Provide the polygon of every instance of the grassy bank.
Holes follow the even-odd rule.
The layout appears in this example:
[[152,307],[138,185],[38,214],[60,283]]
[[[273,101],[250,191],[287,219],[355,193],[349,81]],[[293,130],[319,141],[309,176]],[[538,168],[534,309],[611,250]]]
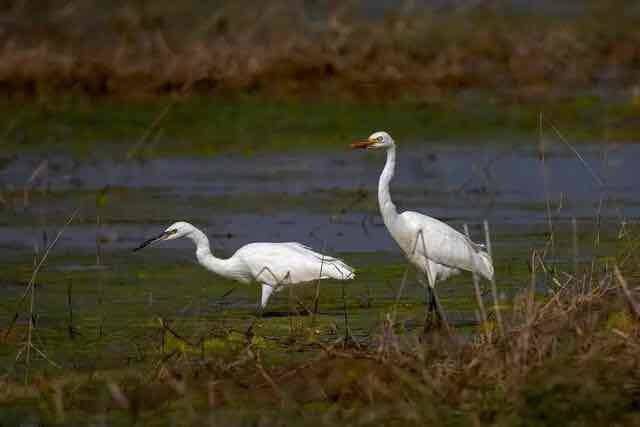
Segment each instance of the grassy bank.
[[634,118],[639,112],[638,106],[628,100],[615,100],[589,95],[578,96],[549,103],[511,103],[497,100],[486,93],[482,92],[431,103],[409,100],[391,103],[276,101],[254,96],[247,96],[222,99],[207,97],[172,98],[168,97],[134,101],[111,99],[96,100],[83,97],[42,98],[39,102],[0,103],[0,139],[5,155],[33,150],[53,153],[58,150],[79,154],[116,150],[128,157],[175,154],[190,155],[209,155],[228,150],[249,153],[262,150],[343,147],[355,138],[365,137],[375,130],[388,129],[400,143],[424,141],[445,143],[449,141],[476,143],[485,142],[533,143],[537,139],[539,114],[543,113],[548,123],[554,123],[573,141],[632,141],[640,138],[640,127]]

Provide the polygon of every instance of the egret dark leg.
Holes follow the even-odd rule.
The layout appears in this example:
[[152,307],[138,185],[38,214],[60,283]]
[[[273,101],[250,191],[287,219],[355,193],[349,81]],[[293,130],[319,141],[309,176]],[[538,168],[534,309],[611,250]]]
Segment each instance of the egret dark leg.
[[443,317],[434,288],[429,283],[428,279],[421,275],[418,275],[418,280],[425,289],[425,322],[424,329],[427,331],[442,324]]
[[250,341],[254,335],[253,329],[258,321],[261,320],[265,312],[266,304],[273,289],[270,285],[263,284],[261,288],[261,293],[259,301],[257,302],[255,315],[253,320],[252,320],[245,333],[246,338]]
[[419,274],[418,276],[418,280],[425,289],[425,323],[424,327],[425,331],[429,330],[436,324],[437,318],[436,311],[435,296],[432,288],[428,282],[423,276]]
[[425,318],[425,324],[424,328],[426,332],[434,327],[438,327],[441,323],[442,318],[439,311],[436,297],[432,287],[427,285],[426,290],[426,299],[427,297],[426,306],[427,308]]
[[254,333],[254,328],[256,324],[262,317],[262,311],[259,307],[258,311],[245,332],[245,337],[247,341],[247,342],[251,342],[255,334]]
[[437,307],[435,295],[432,288],[429,286],[427,287],[428,299],[428,309],[430,313],[436,314],[437,312]]
[[434,288],[428,285],[427,290],[428,299],[424,330],[426,332],[433,328],[443,328],[448,331],[448,323],[442,305],[441,305],[436,292]]
[[436,293],[434,288],[430,288],[431,298],[432,309],[434,312],[436,316],[436,318],[438,322],[442,322],[444,319],[444,314],[443,310]]

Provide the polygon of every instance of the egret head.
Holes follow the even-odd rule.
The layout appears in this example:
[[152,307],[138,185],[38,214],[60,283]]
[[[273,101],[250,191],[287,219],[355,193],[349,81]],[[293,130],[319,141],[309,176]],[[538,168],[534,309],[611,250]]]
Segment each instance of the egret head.
[[357,141],[351,144],[351,148],[356,149],[372,149],[389,148],[395,146],[394,140],[392,138],[387,132],[381,131],[372,134],[365,140],[361,141]]
[[187,236],[195,230],[195,227],[187,222],[180,221],[174,223],[165,230],[160,234],[147,240],[133,250],[136,251],[160,241],[168,240],[172,240]]

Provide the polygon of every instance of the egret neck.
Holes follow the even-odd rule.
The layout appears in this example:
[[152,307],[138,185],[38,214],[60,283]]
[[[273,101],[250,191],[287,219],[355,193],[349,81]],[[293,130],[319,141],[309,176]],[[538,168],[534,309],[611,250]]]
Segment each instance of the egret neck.
[[200,230],[193,226],[193,230],[185,236],[192,240],[196,246],[196,256],[198,261],[202,266],[215,273],[221,276],[228,276],[228,260],[217,258],[212,254],[209,241],[206,235]]
[[380,176],[378,190],[378,196],[379,206],[385,225],[388,229],[392,229],[394,221],[398,215],[396,208],[391,198],[389,186],[394,175],[396,154],[396,149],[395,145],[392,145],[387,148],[387,157],[385,166]]

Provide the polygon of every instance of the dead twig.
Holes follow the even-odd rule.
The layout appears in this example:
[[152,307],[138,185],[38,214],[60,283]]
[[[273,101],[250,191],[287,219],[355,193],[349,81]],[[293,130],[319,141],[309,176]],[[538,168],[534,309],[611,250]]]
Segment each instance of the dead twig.
[[622,275],[617,265],[614,265],[614,272],[617,280],[626,298],[630,308],[633,314],[637,320],[640,320],[640,307],[633,297],[627,283],[626,279]]
[[[475,258],[472,247],[469,242],[468,249],[469,257],[471,261],[473,282],[475,294],[478,306],[483,327],[485,327],[487,323],[487,316],[486,311],[482,297],[482,293],[480,287],[479,280],[475,263]],[[471,239],[468,226],[466,223],[463,226],[465,234],[471,243]]]
[[[504,336],[504,327],[499,305],[499,300],[498,296],[496,280],[495,275],[495,268],[494,273],[491,278],[491,289],[492,297],[494,305],[494,312],[495,314],[500,336]],[[487,252],[493,265],[493,258],[492,245],[491,241],[489,224],[486,218],[483,222],[483,225],[485,233],[485,242],[487,246]]]

